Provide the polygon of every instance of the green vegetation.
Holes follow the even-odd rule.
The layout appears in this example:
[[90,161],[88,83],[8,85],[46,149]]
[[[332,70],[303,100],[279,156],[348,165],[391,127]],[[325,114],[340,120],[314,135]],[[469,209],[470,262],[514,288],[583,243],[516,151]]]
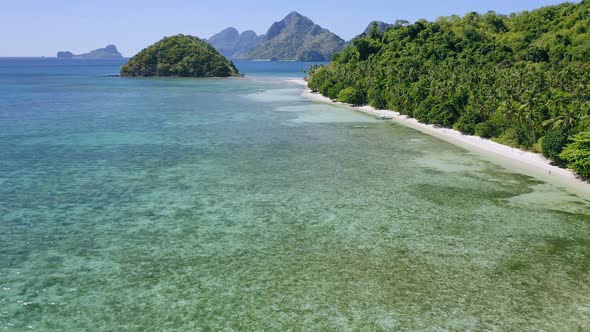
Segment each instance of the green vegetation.
[[[343,52],[335,54],[330,65],[310,68],[309,87],[333,99],[349,98],[351,88],[358,92],[362,104],[369,104],[374,107],[392,109],[426,123],[455,128],[467,134],[476,134],[511,146],[539,151],[542,146],[545,154],[558,162],[562,159],[582,176],[588,176],[589,145],[579,133],[589,128],[590,90],[590,2],[586,0],[578,4],[567,3],[507,16],[489,12],[485,14],[470,13],[462,17],[454,16],[440,18],[434,22],[421,20],[413,24],[401,21],[390,27],[383,33],[376,24],[369,31],[354,40]],[[570,145],[561,152],[570,140]]]
[[588,130],[576,135],[572,139],[573,143],[568,146],[564,150],[559,156],[568,163],[569,167],[576,171],[580,175],[587,178],[590,178],[590,130]]
[[363,98],[362,93],[358,90],[351,87],[348,87],[341,90],[338,95],[338,100],[342,102],[354,105],[361,105],[363,102]]
[[239,75],[238,71],[232,62],[228,60],[210,45],[196,37],[183,35],[169,36],[143,50],[121,68],[121,76],[156,76],[179,77],[226,77]]
[[568,132],[561,128],[557,128],[547,132],[547,134],[542,138],[541,149],[544,156],[548,158],[556,161],[561,162],[562,160],[559,156],[568,143]]

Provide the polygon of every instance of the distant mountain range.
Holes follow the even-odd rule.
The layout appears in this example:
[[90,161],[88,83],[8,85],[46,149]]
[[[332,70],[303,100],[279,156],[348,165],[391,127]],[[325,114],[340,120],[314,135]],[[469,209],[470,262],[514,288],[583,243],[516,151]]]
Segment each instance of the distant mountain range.
[[90,52],[78,55],[76,55],[68,51],[62,51],[57,53],[57,58],[65,58],[88,59],[116,59],[123,58],[122,54],[118,51],[115,45],[109,45],[104,48],[94,50]]
[[[259,35],[250,30],[240,33],[237,29],[230,27],[214,35],[206,41],[227,58],[233,60],[285,60],[308,61],[330,61],[333,53],[342,51],[346,45],[346,41],[330,31],[321,27],[308,18],[296,12],[292,12],[281,21],[273,23],[264,35]],[[104,48],[94,50],[84,54],[77,55],[67,51],[57,52],[57,58],[96,59],[117,59],[123,57],[114,45],[109,45]],[[379,21],[375,21],[382,32],[393,25]],[[369,33],[373,23],[372,21],[365,30],[365,34]]]
[[343,50],[346,43],[342,38],[316,24],[308,18],[296,12],[292,12],[281,21],[273,23],[264,36],[258,36],[252,31],[247,31],[241,34],[234,28],[228,28],[210,38],[208,42],[223,54],[231,59],[285,60],[310,61],[329,61],[333,53]]
[[229,59],[247,59],[250,51],[254,49],[262,42],[263,36],[258,36],[253,30],[245,31],[240,34],[238,30],[232,27],[230,27],[216,34],[206,41],[216,48],[217,50]]
[[255,49],[249,53],[249,57],[253,59],[272,59],[287,60],[310,61],[329,61],[333,53],[343,50],[345,43],[343,39],[328,30],[323,28],[316,24],[308,18],[296,12],[292,12],[284,20],[274,23],[268,30],[261,44]]

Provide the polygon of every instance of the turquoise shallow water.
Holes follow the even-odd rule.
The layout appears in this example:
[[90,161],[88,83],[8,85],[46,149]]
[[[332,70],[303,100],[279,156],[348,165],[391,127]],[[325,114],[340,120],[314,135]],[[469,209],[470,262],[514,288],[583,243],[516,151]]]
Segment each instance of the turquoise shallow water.
[[110,77],[122,63],[0,58],[0,330],[76,331],[81,330],[397,330],[586,330],[590,328],[590,202],[538,180],[503,169],[461,149],[412,130],[339,107],[313,103],[301,97],[302,88],[284,81],[284,77],[298,77],[302,63],[237,63],[248,79],[129,79]]

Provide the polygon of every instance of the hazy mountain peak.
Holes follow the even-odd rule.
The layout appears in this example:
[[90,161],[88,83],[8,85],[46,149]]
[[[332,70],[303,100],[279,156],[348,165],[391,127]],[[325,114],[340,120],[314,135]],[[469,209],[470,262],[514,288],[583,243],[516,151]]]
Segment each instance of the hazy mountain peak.
[[248,30],[241,33],[242,38],[243,37],[248,38],[254,37],[258,37],[258,36],[255,31],[250,30]]
[[254,31],[248,30],[240,34],[238,30],[232,27],[229,27],[211,37],[207,42],[210,44],[226,57],[232,59],[240,59],[245,58],[245,56],[261,42],[263,36],[258,36]]
[[211,37],[208,42],[229,59],[270,59],[316,61],[326,61],[331,59],[331,55],[335,52],[340,51],[344,48],[345,41],[328,30],[321,27],[305,16],[293,10],[282,21],[274,22],[263,36],[258,36],[255,32],[250,30],[240,33],[234,28],[227,28]]
[[273,23],[266,33],[262,42],[256,49],[249,54],[249,58],[260,59],[274,59],[289,60],[318,61],[329,60],[334,52],[343,50],[345,41],[328,30],[316,24],[310,19],[297,12],[290,12],[283,20]]
[[286,16],[284,20],[290,21],[291,20],[300,20],[302,19],[309,20],[308,18],[295,11],[293,11]]
[[214,35],[209,39],[209,42],[214,43],[227,43],[229,39],[232,43],[239,39],[240,35],[237,29],[233,28],[234,27],[229,27]]
[[235,28],[233,27],[229,27],[221,31],[221,33],[238,33],[239,35],[239,31]]
[[374,23],[377,23],[377,25],[379,29],[381,32],[385,32],[390,26],[393,26],[393,24],[389,24],[382,21],[372,21],[371,24],[370,22],[364,32],[367,36],[369,34]]
[[305,16],[302,15],[297,12],[293,11],[284,18],[282,22],[283,22],[287,25],[293,24],[312,25],[316,24],[310,19]]

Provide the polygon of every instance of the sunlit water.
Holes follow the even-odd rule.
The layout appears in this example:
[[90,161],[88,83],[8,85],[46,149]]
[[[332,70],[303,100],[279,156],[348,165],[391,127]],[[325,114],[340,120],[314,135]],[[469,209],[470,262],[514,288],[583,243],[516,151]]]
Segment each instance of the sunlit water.
[[126,79],[113,76],[122,62],[108,62],[4,59],[0,61],[0,330],[78,331],[249,330],[546,330],[565,331],[590,329],[590,203],[559,188],[491,164],[470,153],[421,133],[342,108],[314,103],[300,96],[303,88],[285,81],[284,77],[300,77],[304,63],[238,63],[247,79]]

